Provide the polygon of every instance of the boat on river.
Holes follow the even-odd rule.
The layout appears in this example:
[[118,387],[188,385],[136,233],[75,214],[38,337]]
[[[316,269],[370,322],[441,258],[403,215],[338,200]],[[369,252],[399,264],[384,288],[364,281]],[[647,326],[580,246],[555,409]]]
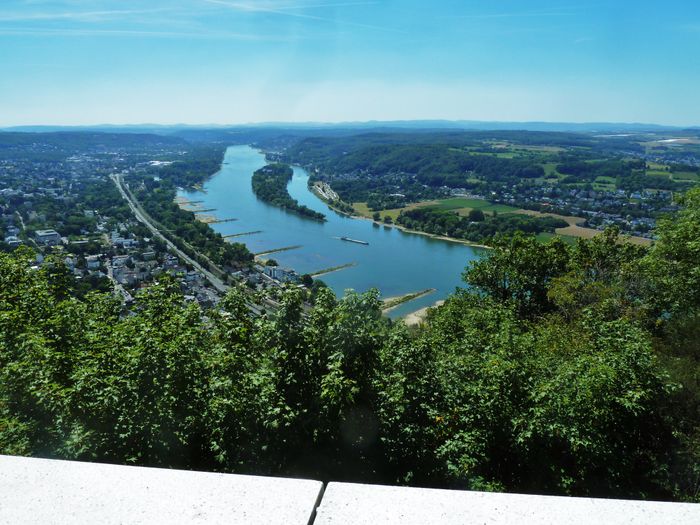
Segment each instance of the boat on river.
[[340,237],[340,240],[347,241],[345,242],[350,242],[363,245],[369,245],[369,242],[361,240],[353,239],[348,237],[342,236],[344,237]]

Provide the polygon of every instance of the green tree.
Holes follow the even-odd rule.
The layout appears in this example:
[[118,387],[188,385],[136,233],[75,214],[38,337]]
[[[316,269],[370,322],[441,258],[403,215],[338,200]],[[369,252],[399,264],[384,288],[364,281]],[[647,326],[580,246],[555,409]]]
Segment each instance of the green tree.
[[493,243],[494,249],[483,258],[473,262],[464,274],[465,282],[498,301],[512,304],[520,316],[531,318],[551,310],[554,306],[548,296],[549,287],[552,280],[567,273],[569,262],[569,249],[561,240],[555,239],[545,244],[539,242],[533,237],[517,233],[512,237],[496,237]]
[[485,216],[483,211],[479,209],[473,209],[469,211],[468,218],[470,221],[477,222],[481,222],[485,220]]

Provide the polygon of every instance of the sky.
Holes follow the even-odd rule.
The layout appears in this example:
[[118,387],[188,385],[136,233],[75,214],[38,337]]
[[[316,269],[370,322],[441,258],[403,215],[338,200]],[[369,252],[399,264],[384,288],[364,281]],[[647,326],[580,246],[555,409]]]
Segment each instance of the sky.
[[0,126],[45,124],[55,125],[134,124],[141,123],[236,124],[260,122],[330,122],[440,119],[457,120],[581,122],[640,122],[687,126],[700,125],[700,3],[696,0],[560,0],[377,0],[0,0]]

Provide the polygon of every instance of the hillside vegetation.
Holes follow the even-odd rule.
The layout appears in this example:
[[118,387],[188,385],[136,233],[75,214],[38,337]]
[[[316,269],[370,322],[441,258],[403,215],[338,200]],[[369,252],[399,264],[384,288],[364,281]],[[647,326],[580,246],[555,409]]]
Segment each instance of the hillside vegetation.
[[700,472],[700,190],[687,194],[682,212],[658,225],[659,241],[649,249],[622,243],[614,230],[571,247],[557,240],[544,244],[522,235],[497,238],[495,249],[465,270],[466,287],[430,313],[426,326],[413,331],[381,317],[382,304],[375,290],[338,300],[326,289],[319,289],[313,308],[304,314],[300,290],[286,290],[277,314],[254,318],[249,313],[243,291],[233,289],[218,309],[204,316],[197,305],[184,302],[177,285],[166,279],[139,294],[133,315],[123,315],[116,298],[99,292],[77,299],[70,273],[57,261],[32,271],[33,254],[24,249],[0,256],[0,453],[247,473],[308,476],[317,478],[540,493],[698,500]]

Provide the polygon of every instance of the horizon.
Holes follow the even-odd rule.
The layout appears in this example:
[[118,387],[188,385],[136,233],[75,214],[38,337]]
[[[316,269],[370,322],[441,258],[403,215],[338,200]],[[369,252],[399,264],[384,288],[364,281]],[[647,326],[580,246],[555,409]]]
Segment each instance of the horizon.
[[684,128],[699,126],[700,114],[694,87],[700,83],[700,67],[687,57],[700,56],[700,6],[688,0],[673,0],[661,6],[652,1],[602,3],[591,1],[566,5],[548,0],[537,0],[524,6],[514,0],[492,4],[446,1],[431,7],[417,1],[271,0],[253,3],[225,0],[153,0],[147,8],[135,0],[8,0],[0,11],[0,42],[13,52],[3,56],[4,74],[0,86],[0,127],[51,125],[64,126],[138,125],[132,122],[157,122],[161,125],[231,126],[304,123],[331,124],[404,121],[452,121],[546,123],[647,123]]
[[[394,126],[407,129],[439,129],[459,131],[480,131],[497,130],[488,128],[489,125],[498,126],[510,126],[506,129],[529,131],[526,127],[518,128],[517,126],[535,125],[539,126],[582,127],[604,126],[608,127],[619,126],[621,130],[630,130],[630,128],[658,128],[671,131],[700,130],[700,124],[676,125],[657,122],[576,121],[551,121],[537,120],[517,121],[495,120],[460,120],[438,119],[401,119],[397,120],[312,121],[265,121],[232,123],[228,122],[218,123],[214,122],[202,123],[179,122],[173,123],[151,122],[128,122],[122,123],[108,122],[77,124],[45,123],[34,122],[4,126],[0,125],[0,130],[11,131],[26,128],[75,128],[79,129],[116,128],[128,129],[145,128],[189,128],[212,129],[230,129],[248,127],[262,127],[281,128],[287,126],[302,128],[306,126],[313,128],[318,127],[358,127],[371,129],[375,127],[389,127]],[[469,125],[480,126],[470,128]]]

